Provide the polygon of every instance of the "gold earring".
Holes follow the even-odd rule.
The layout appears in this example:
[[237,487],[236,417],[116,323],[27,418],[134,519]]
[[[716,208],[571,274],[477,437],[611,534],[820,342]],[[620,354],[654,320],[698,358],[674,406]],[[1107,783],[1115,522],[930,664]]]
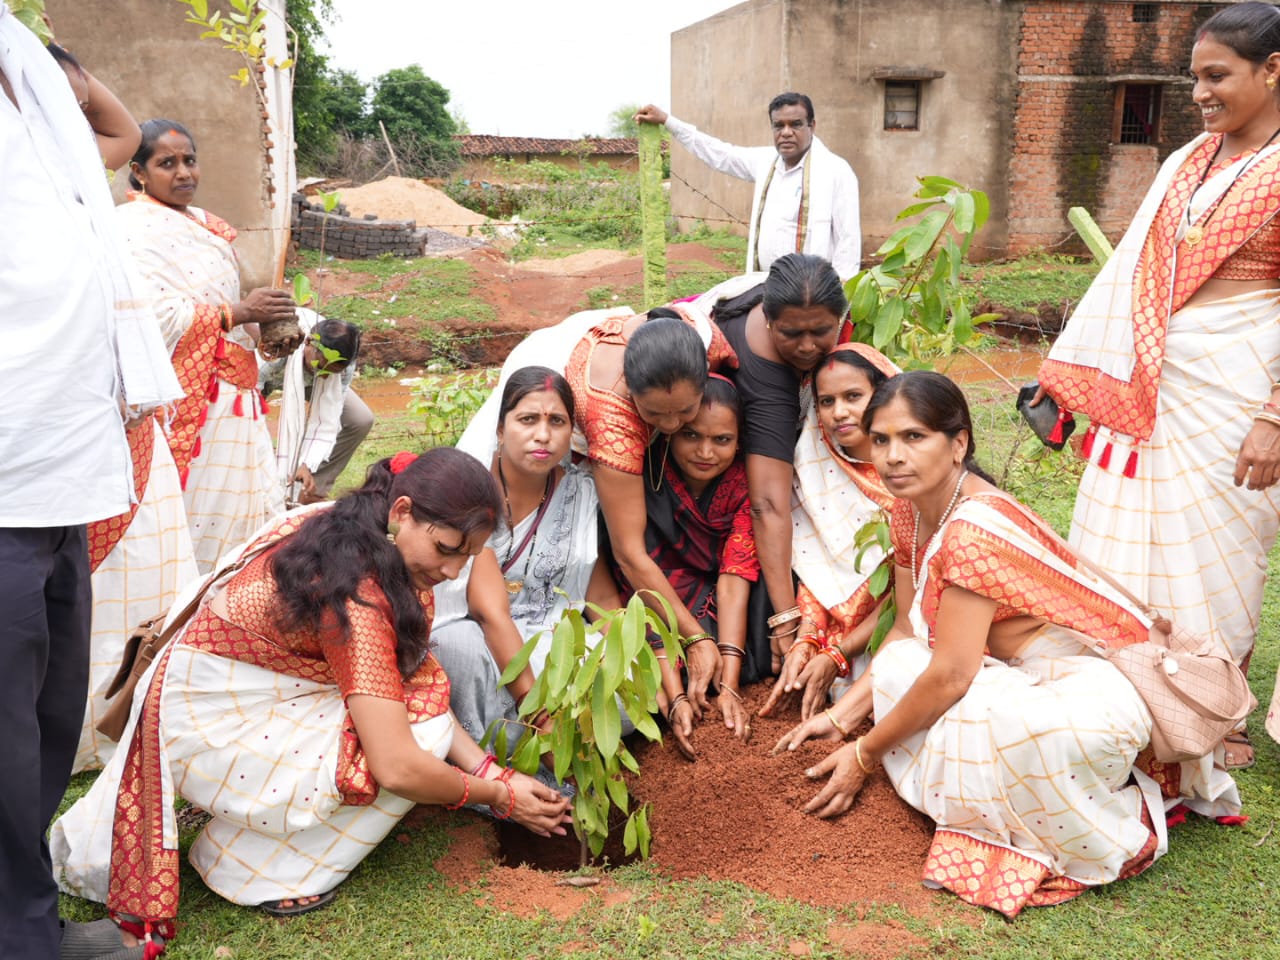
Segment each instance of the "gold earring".
[[397,536],[400,531],[400,524],[395,521],[388,521],[386,538],[390,543],[395,544]]
[[1275,90],[1277,86],[1277,78],[1274,76],[1270,76],[1266,79],[1265,84],[1269,90]]

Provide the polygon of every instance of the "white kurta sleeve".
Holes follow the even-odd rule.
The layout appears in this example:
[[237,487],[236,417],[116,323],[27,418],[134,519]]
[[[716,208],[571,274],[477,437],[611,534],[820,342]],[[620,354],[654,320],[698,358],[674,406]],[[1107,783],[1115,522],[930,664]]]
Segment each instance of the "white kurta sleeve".
[[742,147],[727,143],[699,131],[696,127],[669,114],[665,125],[677,141],[702,162],[716,170],[744,180],[755,181],[762,167],[766,168],[776,155],[776,150],[768,147]]

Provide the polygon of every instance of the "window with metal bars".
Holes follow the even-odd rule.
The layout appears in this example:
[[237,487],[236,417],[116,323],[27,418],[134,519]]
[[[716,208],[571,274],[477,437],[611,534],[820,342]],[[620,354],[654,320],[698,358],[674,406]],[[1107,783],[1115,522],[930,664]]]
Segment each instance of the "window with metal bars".
[[919,130],[919,124],[921,93],[921,80],[890,80],[885,82],[885,99],[884,130]]
[[1116,115],[1114,119],[1112,141],[1121,144],[1152,144],[1158,142],[1162,92],[1161,86],[1157,84],[1129,84],[1118,84],[1116,92]]
[[1132,7],[1132,21],[1138,23],[1153,23],[1157,21],[1158,5],[1154,3],[1135,3]]

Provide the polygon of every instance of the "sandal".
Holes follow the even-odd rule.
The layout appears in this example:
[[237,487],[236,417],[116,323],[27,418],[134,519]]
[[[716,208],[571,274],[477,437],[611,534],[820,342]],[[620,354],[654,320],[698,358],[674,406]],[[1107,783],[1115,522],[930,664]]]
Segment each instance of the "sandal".
[[[264,902],[259,905],[263,911],[273,916],[282,917],[289,917],[301,915],[324,907],[331,903],[336,896],[336,889],[316,896],[311,902],[303,903],[298,902],[304,897],[293,897]],[[288,902],[290,906],[283,906]]]
[[[1228,734],[1223,738],[1224,754],[1223,766],[1227,771],[1246,769],[1253,767],[1256,761],[1255,752],[1247,731],[1243,729]],[[1233,762],[1233,756],[1244,758],[1237,762]]]

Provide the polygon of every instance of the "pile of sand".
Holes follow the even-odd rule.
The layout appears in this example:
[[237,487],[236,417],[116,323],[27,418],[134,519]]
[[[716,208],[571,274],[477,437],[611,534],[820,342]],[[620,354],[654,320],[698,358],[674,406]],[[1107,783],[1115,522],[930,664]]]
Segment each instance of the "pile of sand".
[[355,218],[374,213],[381,219],[398,220],[415,220],[418,227],[430,227],[459,236],[473,236],[479,233],[476,228],[487,222],[487,218],[456,203],[443,192],[418,180],[400,177],[389,177],[360,187],[343,189],[340,193],[340,200]]

